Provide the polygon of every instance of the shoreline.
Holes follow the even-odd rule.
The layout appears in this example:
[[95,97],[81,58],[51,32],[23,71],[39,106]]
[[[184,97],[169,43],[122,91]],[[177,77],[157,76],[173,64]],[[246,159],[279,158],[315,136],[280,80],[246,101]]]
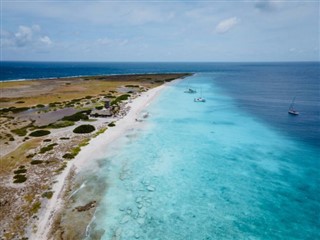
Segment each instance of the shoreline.
[[64,199],[63,196],[66,187],[69,183],[68,178],[73,171],[76,174],[83,169],[86,160],[91,157],[93,151],[95,154],[95,159],[103,156],[104,152],[103,146],[109,145],[114,140],[122,136],[124,132],[130,128],[134,127],[141,123],[136,121],[137,116],[156,98],[161,91],[172,84],[176,83],[184,79],[179,78],[172,81],[151,89],[146,92],[144,92],[138,97],[127,104],[130,108],[129,112],[123,117],[115,121],[116,125],[115,127],[108,128],[106,132],[90,140],[89,144],[81,149],[80,153],[76,157],[75,159],[69,162],[65,170],[58,176],[52,190],[55,192],[45,208],[41,210],[37,223],[37,230],[34,234],[31,230],[29,237],[31,239],[50,239],[49,235],[54,223],[56,214],[63,208]]

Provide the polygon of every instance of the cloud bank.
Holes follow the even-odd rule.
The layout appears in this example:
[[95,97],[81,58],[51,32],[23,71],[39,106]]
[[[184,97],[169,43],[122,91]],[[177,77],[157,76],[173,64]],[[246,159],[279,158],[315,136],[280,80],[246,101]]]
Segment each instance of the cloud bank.
[[16,32],[10,32],[3,30],[1,32],[1,45],[5,47],[12,47],[21,48],[29,46],[49,46],[53,44],[53,41],[46,35],[42,35],[41,32],[41,27],[38,25],[34,25],[30,27],[22,25],[21,25]]

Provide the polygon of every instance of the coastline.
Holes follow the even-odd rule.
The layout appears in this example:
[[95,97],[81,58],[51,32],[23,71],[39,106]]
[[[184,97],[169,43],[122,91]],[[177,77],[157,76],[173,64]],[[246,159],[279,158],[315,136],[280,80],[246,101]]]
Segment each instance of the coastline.
[[116,121],[116,126],[108,129],[106,132],[90,140],[89,144],[82,148],[80,152],[73,161],[70,161],[65,169],[57,178],[57,182],[54,184],[53,189],[54,193],[50,201],[48,202],[46,207],[39,212],[39,217],[37,221],[37,230],[34,234],[31,230],[29,237],[31,239],[51,239],[50,233],[54,223],[56,214],[63,209],[64,200],[63,196],[67,186],[69,184],[68,177],[74,172],[76,175],[85,165],[86,160],[92,156],[93,151],[96,159],[104,155],[104,147],[118,138],[130,128],[136,127],[142,123],[136,121],[137,117],[158,95],[161,91],[172,84],[182,80],[181,78],[172,81],[151,89],[146,92],[141,93],[141,95],[127,104],[130,108],[129,112],[123,117]]

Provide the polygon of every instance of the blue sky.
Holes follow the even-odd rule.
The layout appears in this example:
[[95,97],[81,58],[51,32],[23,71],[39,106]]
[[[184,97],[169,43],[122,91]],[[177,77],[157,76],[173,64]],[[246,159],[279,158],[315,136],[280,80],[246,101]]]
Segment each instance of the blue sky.
[[35,0],[31,1],[1,0],[1,44],[2,60],[63,61],[221,61],[225,62],[232,61],[319,61],[319,1],[206,1],[65,1],[61,0],[49,1]]

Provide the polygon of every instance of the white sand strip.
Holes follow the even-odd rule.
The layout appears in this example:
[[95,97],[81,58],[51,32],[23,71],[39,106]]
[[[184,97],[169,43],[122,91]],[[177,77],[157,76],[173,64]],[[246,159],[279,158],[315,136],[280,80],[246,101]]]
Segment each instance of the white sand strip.
[[136,119],[145,107],[147,107],[150,103],[158,94],[162,89],[176,81],[181,80],[179,79],[172,82],[166,83],[160,86],[144,92],[137,98],[127,105],[130,109],[126,116],[116,122],[116,126],[108,128],[106,132],[91,140],[89,144],[81,149],[81,151],[73,161],[69,162],[65,170],[58,177],[57,181],[53,187],[54,195],[49,201],[45,209],[42,209],[40,213],[36,233],[30,233],[29,239],[45,240],[50,239],[47,237],[52,226],[55,214],[63,205],[63,200],[61,195],[65,185],[67,177],[72,167],[76,167],[76,169],[81,169],[85,164],[88,159],[103,157],[105,146],[124,134],[127,130],[135,126],[137,123]]

